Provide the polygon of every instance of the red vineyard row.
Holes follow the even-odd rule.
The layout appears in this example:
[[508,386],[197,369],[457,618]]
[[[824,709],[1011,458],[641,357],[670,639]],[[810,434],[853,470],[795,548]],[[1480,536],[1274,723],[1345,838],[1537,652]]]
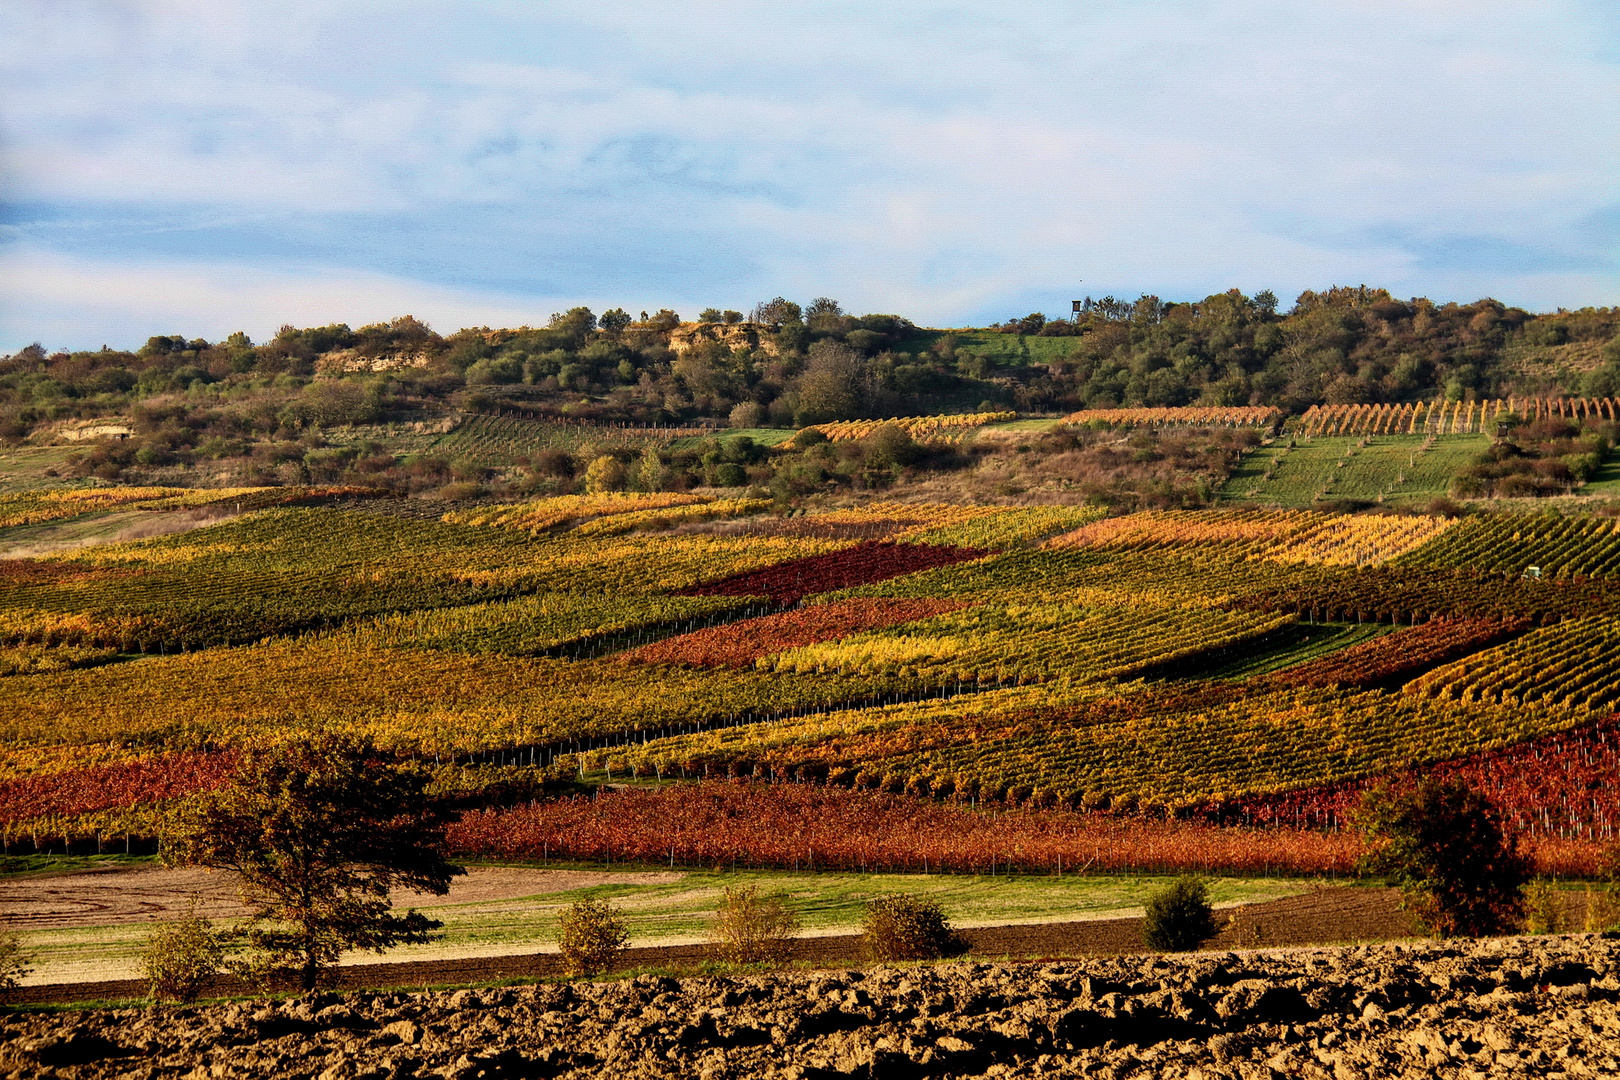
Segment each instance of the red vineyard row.
[[875,599],[853,598],[699,630],[653,643],[620,655],[622,660],[645,663],[742,668],[751,665],[756,659],[795,647],[837,639],[865,630],[880,629],[960,609],[966,605],[960,601],[919,598]]
[[973,548],[866,541],[843,550],[802,558],[681,590],[676,595],[767,596],[779,603],[795,604],[805,596],[881,581],[897,576],[981,558],[993,552]]
[[235,755],[229,752],[209,753],[186,752],[140,760],[88,767],[38,776],[24,777],[0,784],[0,825],[41,817],[72,817],[109,809],[166,802],[193,792],[216,787],[227,779],[235,765]]
[[816,785],[712,781],[678,788],[604,791],[594,798],[576,797],[507,810],[468,813],[449,829],[449,843],[457,856],[540,861],[547,858],[708,866],[875,872],[1031,873],[1052,872],[1173,872],[1217,869],[1250,873],[1341,873],[1350,871],[1361,850],[1357,837],[1344,833],[1247,829],[1185,822],[1117,819],[1066,811],[984,811],[885,794]]
[[[1188,821],[1113,818],[1072,811],[1036,810],[984,811],[891,795],[806,784],[752,784],[714,781],[695,786],[656,790],[619,790],[507,810],[468,813],[450,828],[449,841],[457,856],[537,861],[555,859],[743,868],[934,873],[1122,873],[1341,874],[1351,872],[1365,848],[1354,832],[1280,828],[1262,829]],[[1603,847],[1593,841],[1531,836],[1524,845],[1542,874],[1590,875],[1596,872]]]
[[1620,834],[1620,791],[1615,782],[1620,773],[1620,716],[1611,716],[1573,730],[1440,763],[1392,777],[1375,777],[1234,802],[1213,812],[1210,817],[1221,821],[1266,826],[1333,828],[1349,821],[1366,790],[1386,778],[1398,784],[1415,782],[1417,775],[1459,778],[1485,793],[1499,808],[1508,824],[1525,838],[1610,843]]

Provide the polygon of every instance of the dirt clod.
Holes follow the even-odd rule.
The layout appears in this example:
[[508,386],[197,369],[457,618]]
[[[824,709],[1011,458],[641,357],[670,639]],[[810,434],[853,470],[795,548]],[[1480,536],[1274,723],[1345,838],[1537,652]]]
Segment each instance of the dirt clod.
[[619,981],[426,993],[361,993],[177,1010],[134,1010],[0,1016],[0,1075],[55,1075],[75,1078],[217,1076],[328,1078],[439,1077],[472,1080],[518,1077],[903,1078],[962,1076],[1440,1077],[1453,1078],[1555,1070],[1569,1076],[1612,1075],[1620,1052],[1620,944],[1585,935],[1448,943],[1185,956],[1092,958],[1043,966],[976,963],[683,979],[649,976]]

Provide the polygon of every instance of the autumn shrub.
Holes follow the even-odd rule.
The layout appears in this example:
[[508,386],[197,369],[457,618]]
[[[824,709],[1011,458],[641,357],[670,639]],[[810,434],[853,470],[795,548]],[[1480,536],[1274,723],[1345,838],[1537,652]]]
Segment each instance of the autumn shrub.
[[1143,940],[1152,949],[1169,952],[1182,952],[1196,949],[1217,932],[1206,884],[1198,878],[1183,875],[1149,895],[1145,910],[1143,925]]
[[1523,898],[1525,913],[1525,931],[1531,934],[1556,934],[1565,931],[1565,921],[1562,902],[1562,893],[1553,882],[1539,878],[1530,882],[1524,887]]
[[31,957],[26,954],[18,936],[13,933],[0,933],[0,1002],[7,1000],[19,985],[22,979],[32,971]]
[[142,978],[148,983],[150,995],[154,1000],[170,1001],[188,1004],[195,1001],[209,980],[219,973],[226,959],[222,938],[207,919],[191,916],[176,922],[154,928],[141,959]]
[[718,958],[733,964],[779,964],[787,960],[793,939],[800,927],[799,919],[778,895],[760,895],[756,886],[725,887],[722,900],[710,930],[711,944]]
[[902,894],[893,894],[875,899],[867,904],[863,925],[863,942],[867,955],[875,961],[927,960],[959,955],[967,951],[969,944],[954,931],[937,903]]
[[595,975],[611,969],[628,945],[628,935],[621,913],[606,901],[583,899],[574,903],[560,917],[560,950],[567,972],[572,975]]

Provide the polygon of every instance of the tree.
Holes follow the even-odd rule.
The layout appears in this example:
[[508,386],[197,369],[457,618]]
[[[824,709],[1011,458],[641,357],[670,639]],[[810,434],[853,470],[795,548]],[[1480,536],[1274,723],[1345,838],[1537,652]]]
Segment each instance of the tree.
[[394,915],[388,893],[398,887],[442,896],[463,869],[443,859],[445,812],[426,796],[427,772],[390,762],[368,741],[333,735],[249,747],[241,754],[234,777],[223,787],[193,797],[181,811],[179,827],[166,852],[170,861],[236,873],[243,900],[254,908],[244,936],[257,955],[248,965],[260,977],[293,977],[308,990],[343,952],[359,948],[379,952],[401,943],[425,943],[440,924],[414,911]]
[[798,324],[803,320],[800,305],[777,296],[771,300],[757,304],[752,313],[752,321],[778,327],[787,324]]
[[757,886],[725,887],[723,898],[710,929],[711,943],[722,959],[735,964],[769,963],[780,964],[788,958],[793,938],[800,928],[800,921],[779,896],[759,894]]
[[742,312],[727,309],[721,314],[721,321],[726,325],[730,326],[739,324],[744,321]]
[[625,468],[614,456],[602,455],[593,460],[587,468],[585,476],[586,491],[590,494],[600,494],[622,490],[625,480]]
[[1205,882],[1193,877],[1183,876],[1150,894],[1145,909],[1143,927],[1144,942],[1151,948],[1162,951],[1181,952],[1193,950],[1215,934],[1216,928]]
[[805,321],[811,330],[822,333],[839,329],[844,312],[838,301],[827,297],[816,297],[804,311]]
[[712,324],[722,322],[723,316],[721,311],[712,307],[701,309],[697,317],[697,322],[705,324]]
[[844,345],[831,339],[822,339],[811,347],[806,368],[798,383],[799,408],[795,421],[801,426],[852,417],[858,412],[867,380],[867,364],[858,354]]
[[1530,862],[1505,831],[1500,815],[1488,798],[1459,779],[1442,780],[1429,775],[1414,787],[1399,791],[1387,782],[1365,793],[1357,824],[1373,847],[1360,862],[1361,871],[1380,876],[1403,890],[1403,908],[1410,911],[1426,930],[1438,936],[1480,936],[1508,932],[1520,926],[1523,914],[1523,888],[1530,877]]
[[656,447],[649,445],[645,450],[637,470],[638,488],[645,492],[658,492],[662,490],[668,474],[661,456]]
[[616,307],[603,312],[599,319],[598,324],[601,329],[611,334],[616,334],[629,326],[632,320],[630,315],[621,308]]

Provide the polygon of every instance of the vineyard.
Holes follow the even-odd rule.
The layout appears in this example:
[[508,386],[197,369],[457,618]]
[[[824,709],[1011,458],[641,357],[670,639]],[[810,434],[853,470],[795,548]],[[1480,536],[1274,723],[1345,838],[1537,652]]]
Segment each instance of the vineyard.
[[1305,435],[1430,435],[1493,434],[1498,423],[1510,415],[1526,422],[1549,417],[1620,419],[1620,402],[1612,398],[1512,398],[1491,400],[1446,402],[1438,400],[1403,404],[1368,405],[1314,405],[1300,419],[1300,428]]
[[[325,730],[353,731],[429,768],[465,802],[489,801],[456,827],[464,851],[502,857],[566,857],[854,868],[1038,869],[1060,860],[1113,867],[1345,870],[1357,851],[1342,822],[1367,784],[1428,769],[1460,771],[1499,792],[1549,868],[1588,868],[1620,819],[1610,788],[1594,779],[1613,764],[1620,693],[1620,537],[1611,518],[1324,512],[1309,509],[1152,511],[1110,517],[1090,506],[963,506],[885,501],[782,512],[764,502],[685,494],[567,496],[455,511],[438,520],[322,505],[308,488],[217,492],[98,488],[12,495],[3,510],[15,525],[83,514],[230,503],[233,517],[189,532],[0,563],[0,842],[5,848],[156,835],[177,797],[221,781],[242,744]],[[507,807],[507,794],[547,781],[630,786],[598,799]]]
[[1064,423],[1102,425],[1114,427],[1199,425],[1236,427],[1245,426],[1268,427],[1282,418],[1281,411],[1273,407],[1255,406],[1230,406],[1226,407],[1169,407],[1090,409],[1069,414]]
[[889,419],[840,421],[815,425],[809,430],[815,430],[834,442],[863,438],[883,426],[898,427],[919,442],[946,443],[958,442],[974,429],[988,425],[1016,420],[1016,412],[1005,411]]
[[1371,436],[1321,436],[1305,439],[1280,438],[1246,453],[1221,489],[1222,502],[1309,508],[1348,502],[1396,506],[1422,506],[1449,493],[1453,479],[1490,445],[1488,435],[1433,436],[1400,434]]

